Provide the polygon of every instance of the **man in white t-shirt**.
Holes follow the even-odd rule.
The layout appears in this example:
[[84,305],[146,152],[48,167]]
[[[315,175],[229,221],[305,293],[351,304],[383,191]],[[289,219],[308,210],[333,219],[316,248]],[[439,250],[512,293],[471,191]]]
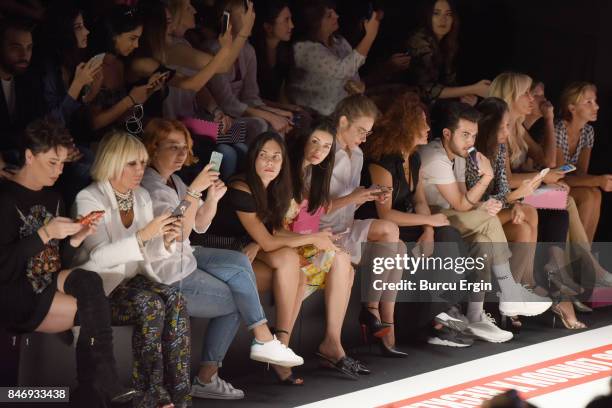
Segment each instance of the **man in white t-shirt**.
[[[451,102],[439,111],[437,127],[441,130],[440,139],[435,139],[419,150],[422,165],[421,170],[427,200],[433,211],[438,211],[447,215],[451,225],[458,229],[462,236],[471,245],[472,257],[485,257],[487,266],[475,279],[489,281],[492,272],[499,284],[500,290],[500,312],[507,316],[525,315],[530,316],[541,314],[551,306],[550,299],[540,297],[526,290],[513,279],[508,261],[511,255],[501,223],[496,215],[501,208],[501,203],[493,198],[481,203],[480,201],[493,177],[494,172],[488,159],[480,153],[476,155],[481,178],[475,186],[467,190],[465,183],[466,159],[470,160],[468,153],[469,149],[474,146],[478,128],[479,112],[469,105],[463,103]],[[470,324],[468,330],[474,335],[484,340],[495,342],[503,342],[512,338],[512,333],[499,329],[493,320],[483,310],[484,293],[480,292],[471,296],[467,314]]]

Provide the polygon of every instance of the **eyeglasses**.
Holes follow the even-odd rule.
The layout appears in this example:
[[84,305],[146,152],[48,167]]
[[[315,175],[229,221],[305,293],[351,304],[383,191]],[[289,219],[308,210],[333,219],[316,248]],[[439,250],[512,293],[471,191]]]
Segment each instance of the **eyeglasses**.
[[137,135],[143,132],[142,122],[141,121],[144,115],[144,110],[142,104],[138,104],[133,106],[131,113],[131,116],[126,119],[125,124],[126,129],[130,134]]
[[372,135],[374,132],[372,130],[368,130],[363,128],[360,126],[358,126],[357,129],[358,134],[366,137]]
[[262,161],[266,162],[270,161],[275,163],[280,162],[282,162],[282,155],[279,153],[277,153],[270,155],[264,152],[260,152],[258,155],[258,159],[262,160]]

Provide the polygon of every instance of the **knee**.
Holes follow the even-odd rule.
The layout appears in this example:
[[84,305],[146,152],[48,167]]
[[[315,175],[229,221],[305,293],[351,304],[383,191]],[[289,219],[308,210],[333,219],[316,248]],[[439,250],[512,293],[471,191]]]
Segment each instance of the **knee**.
[[70,272],[64,284],[64,292],[71,295],[86,294],[89,296],[100,294],[104,296],[103,283],[102,279],[98,273],[92,271],[81,269],[75,269]]
[[590,189],[590,195],[591,193],[590,201],[591,201],[593,205],[595,210],[599,210],[599,208],[601,204],[602,198],[602,194],[600,189],[596,187]]
[[399,242],[399,230],[398,225],[394,223],[389,221],[384,221],[380,223],[379,229],[381,236],[383,242]]
[[295,267],[295,268],[299,269],[299,257],[295,249],[291,248],[283,248],[274,252],[271,256],[273,259],[273,267],[278,269],[282,267],[291,268]]

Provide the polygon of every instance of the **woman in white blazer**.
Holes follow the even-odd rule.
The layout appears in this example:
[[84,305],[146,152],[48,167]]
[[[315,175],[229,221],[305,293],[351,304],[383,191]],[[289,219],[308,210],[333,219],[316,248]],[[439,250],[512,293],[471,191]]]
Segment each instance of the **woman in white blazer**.
[[189,339],[190,333],[189,322],[185,302],[178,289],[163,284],[153,271],[151,262],[169,257],[175,249],[175,240],[179,232],[177,220],[168,212],[154,218],[150,195],[140,185],[148,160],[147,152],[140,140],[124,132],[116,132],[108,135],[101,141],[92,170],[93,183],[77,195],[74,209],[75,215],[85,216],[92,211],[105,211],[95,234],[86,239],[76,255],[77,264],[100,274],[111,305],[112,325],[134,325],[133,344],[133,376],[134,386],[142,395],[135,400],[134,407],[163,407],[186,406],[190,398],[190,383],[189,378],[190,356]]

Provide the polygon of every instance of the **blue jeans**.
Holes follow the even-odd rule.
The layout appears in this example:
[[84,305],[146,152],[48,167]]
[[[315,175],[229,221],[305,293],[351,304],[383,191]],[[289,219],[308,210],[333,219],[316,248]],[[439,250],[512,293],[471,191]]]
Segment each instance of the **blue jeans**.
[[182,292],[187,302],[187,308],[190,316],[209,318],[210,320],[204,341],[202,355],[202,364],[220,365],[238,329],[240,316],[245,321],[249,330],[267,322],[258,294],[253,271],[250,262],[245,255],[235,251],[195,246],[194,253],[197,263],[197,269],[183,280],[172,285],[182,287]]
[[233,175],[239,172],[245,161],[248,149],[247,145],[243,143],[237,143],[233,144],[217,144],[214,150],[223,154],[223,157],[220,168],[221,177],[225,182]]

